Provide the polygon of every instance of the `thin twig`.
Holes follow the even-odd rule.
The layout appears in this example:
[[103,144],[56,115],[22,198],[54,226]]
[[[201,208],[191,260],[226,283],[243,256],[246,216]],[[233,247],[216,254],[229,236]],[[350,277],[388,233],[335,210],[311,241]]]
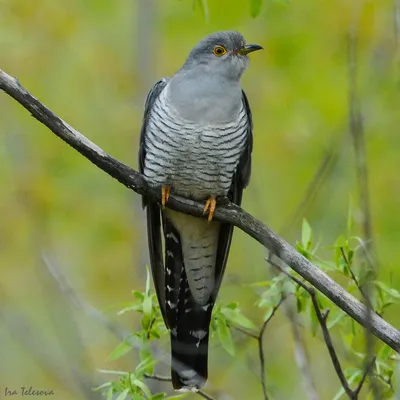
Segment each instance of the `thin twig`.
[[[301,375],[304,388],[309,400],[318,400],[319,398],[310,371],[306,348],[305,344],[302,337],[299,320],[293,302],[286,302],[283,304],[284,312],[291,326],[294,342],[294,352],[295,360]],[[294,294],[285,289],[285,285],[282,285],[282,293],[286,298]],[[267,259],[266,257],[266,262],[271,264],[269,260],[275,259],[277,264],[281,262],[281,260],[272,257],[270,252]],[[275,276],[281,272],[276,268],[272,270],[272,271]]]
[[343,247],[340,247],[341,253],[344,260],[346,264],[353,281],[356,285],[358,289],[363,296],[364,297],[366,297],[366,295],[363,289],[355,275],[350,264],[344,251]]
[[260,330],[259,334],[257,338],[259,352],[260,366],[261,382],[264,396],[264,400],[268,400],[268,396],[266,384],[265,371],[265,361],[263,345],[263,337],[268,324],[274,316],[276,312],[286,297],[282,296],[279,301],[273,308],[271,314],[264,322]]
[[[144,376],[145,378],[163,382],[171,382],[171,378],[166,376],[154,375],[144,374]],[[208,394],[207,394],[201,390],[197,390],[199,391],[193,392],[195,393],[201,397],[202,397],[208,400],[216,400],[215,398]]]
[[[261,222],[236,205],[229,203],[225,205],[221,204],[216,210],[213,218],[217,221],[231,223],[247,233],[293,269],[306,280],[320,291],[345,312],[362,325],[371,327],[372,333],[378,337],[396,351],[400,353],[400,331],[374,313],[368,319],[368,311],[366,307],[331,278],[299,253],[290,245]],[[161,192],[158,188],[148,185],[144,177],[136,171],[109,155],[53,113],[21,86],[17,80],[0,69],[0,88],[24,106],[34,117],[47,126],[50,130],[101,169],[137,193],[148,196],[157,201],[161,201]],[[203,213],[204,203],[197,202],[177,196],[172,195],[168,202],[168,207],[177,211],[204,218]]]
[[248,330],[242,328],[238,326],[233,326],[233,330],[234,329],[244,334],[249,337],[254,339],[258,339],[258,333]]
[[371,374],[374,366],[375,365],[376,357],[373,357],[367,365],[365,369],[362,377],[356,389],[355,388],[354,393],[357,397],[361,390],[367,376]]
[[171,377],[158,375],[154,375],[144,374],[144,376],[145,378],[159,381],[166,382],[170,382],[172,381]]
[[316,315],[318,321],[322,331],[323,337],[336,373],[344,390],[350,399],[354,400],[358,399],[358,395],[365,381],[366,377],[370,372],[375,362],[375,358],[368,363],[365,369],[362,380],[355,390],[351,389],[345,376],[335,349],[326,323],[330,310],[328,309],[322,312],[319,305],[316,293],[314,289],[297,278],[269,258],[268,262],[280,270],[280,271],[291,279],[309,293]]

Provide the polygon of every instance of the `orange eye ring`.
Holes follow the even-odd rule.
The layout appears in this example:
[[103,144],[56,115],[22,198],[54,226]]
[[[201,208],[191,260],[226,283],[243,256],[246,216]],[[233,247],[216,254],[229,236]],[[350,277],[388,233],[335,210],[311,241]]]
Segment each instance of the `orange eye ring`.
[[218,46],[220,45],[216,46],[215,47],[213,51],[213,54],[218,57],[220,57],[227,53],[227,50],[222,46]]

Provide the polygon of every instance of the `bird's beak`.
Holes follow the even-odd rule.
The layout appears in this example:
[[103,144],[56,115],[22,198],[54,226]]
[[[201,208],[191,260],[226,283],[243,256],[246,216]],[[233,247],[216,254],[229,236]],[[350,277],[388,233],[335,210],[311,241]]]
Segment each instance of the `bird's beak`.
[[238,51],[238,54],[242,55],[246,55],[252,52],[263,49],[263,47],[259,45],[255,44],[248,44],[244,46]]

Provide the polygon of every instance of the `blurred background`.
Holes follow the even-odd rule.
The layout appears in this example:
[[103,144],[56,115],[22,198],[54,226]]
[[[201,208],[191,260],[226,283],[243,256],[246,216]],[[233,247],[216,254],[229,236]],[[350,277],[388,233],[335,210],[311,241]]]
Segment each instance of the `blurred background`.
[[[400,104],[399,100],[400,32],[395,23],[395,1],[265,1],[258,18],[251,17],[250,0],[209,0],[206,8],[191,0],[137,0],[133,1],[77,0],[0,0],[0,68],[11,74],[50,109],[113,156],[135,168],[144,99],[149,89],[160,77],[171,75],[181,66],[191,48],[205,35],[218,30],[233,29],[241,31],[250,43],[261,44],[265,50],[254,55],[242,81],[252,107],[254,123],[253,176],[245,195],[243,207],[293,244],[300,237],[302,217],[307,218],[320,244],[320,252],[330,257],[329,247],[338,235],[345,232],[350,199],[355,203],[355,234],[362,235],[363,222],[357,211],[359,188],[349,121],[349,83],[358,94],[365,138],[373,245],[379,261],[379,279],[399,289],[400,193]],[[134,370],[138,360],[136,351],[114,362],[106,359],[120,340],[102,321],[103,316],[127,330],[139,327],[136,314],[115,315],[119,304],[132,300],[131,289],[144,290],[148,254],[142,200],[68,147],[6,94],[0,93],[0,399],[6,388],[30,387],[55,390],[57,400],[99,398],[89,387],[105,380],[96,369]],[[221,302],[239,301],[243,312],[260,326],[263,312],[254,307],[256,296],[248,284],[270,277],[262,247],[237,229],[220,298]],[[210,355],[210,387],[235,399],[262,399],[256,343],[247,340],[233,359],[213,340]],[[265,338],[267,381],[274,399],[306,399],[299,372],[295,366],[290,322],[279,313],[268,327]],[[311,372],[320,399],[332,399],[339,385],[321,337],[304,332]],[[351,26],[357,30],[356,81],[349,79],[348,33]],[[390,323],[400,326],[399,306],[394,306],[384,315]],[[87,311],[72,306],[71,297]],[[157,389],[168,391],[170,384],[161,384]]]

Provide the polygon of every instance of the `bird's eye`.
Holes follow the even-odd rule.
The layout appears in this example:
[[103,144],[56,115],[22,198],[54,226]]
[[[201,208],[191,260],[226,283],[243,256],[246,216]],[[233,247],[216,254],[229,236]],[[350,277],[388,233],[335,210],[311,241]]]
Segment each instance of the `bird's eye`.
[[216,46],[213,51],[213,54],[218,57],[219,57],[227,53],[227,50],[222,46]]

